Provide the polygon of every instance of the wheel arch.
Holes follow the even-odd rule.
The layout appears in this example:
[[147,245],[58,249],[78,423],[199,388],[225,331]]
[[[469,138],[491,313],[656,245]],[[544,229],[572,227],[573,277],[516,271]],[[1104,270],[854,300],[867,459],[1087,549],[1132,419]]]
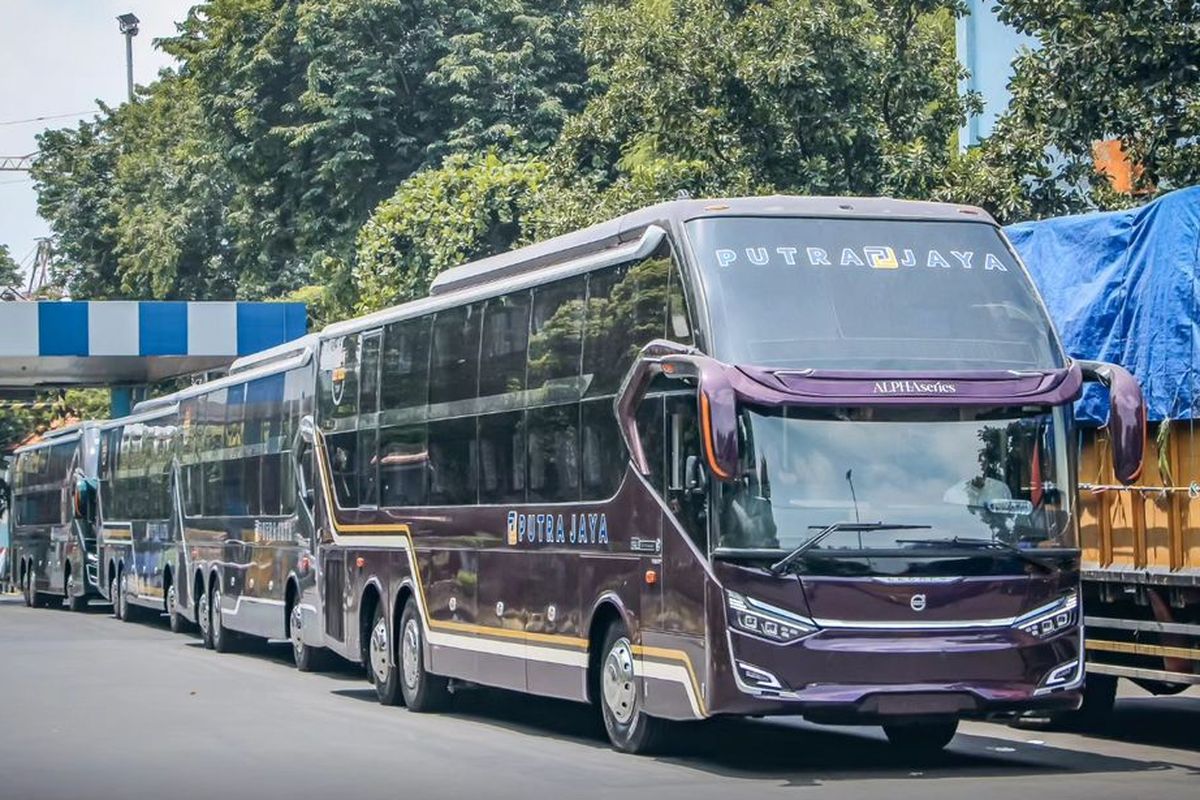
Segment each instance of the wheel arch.
[[587,698],[589,702],[596,702],[599,696],[599,684],[600,663],[603,656],[602,649],[604,636],[611,625],[618,622],[633,634],[633,629],[628,611],[617,595],[607,592],[596,601],[590,612],[587,628],[588,653]]

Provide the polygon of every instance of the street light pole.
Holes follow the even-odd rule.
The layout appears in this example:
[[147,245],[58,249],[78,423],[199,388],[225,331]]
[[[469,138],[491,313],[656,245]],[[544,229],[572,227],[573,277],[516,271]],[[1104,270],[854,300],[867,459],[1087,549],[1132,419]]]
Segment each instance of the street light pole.
[[125,36],[126,44],[127,86],[128,98],[131,103],[134,99],[133,62],[132,38],[138,34],[140,20],[132,13],[128,13],[117,16],[121,33]]

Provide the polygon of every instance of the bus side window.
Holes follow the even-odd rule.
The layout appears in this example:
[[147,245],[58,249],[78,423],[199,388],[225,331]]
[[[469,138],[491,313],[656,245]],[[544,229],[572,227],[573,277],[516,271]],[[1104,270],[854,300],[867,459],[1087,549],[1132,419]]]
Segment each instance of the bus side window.
[[707,553],[707,473],[703,463],[699,434],[699,424],[695,396],[675,396],[666,398],[667,416],[668,446],[668,504],[687,533],[702,553]]

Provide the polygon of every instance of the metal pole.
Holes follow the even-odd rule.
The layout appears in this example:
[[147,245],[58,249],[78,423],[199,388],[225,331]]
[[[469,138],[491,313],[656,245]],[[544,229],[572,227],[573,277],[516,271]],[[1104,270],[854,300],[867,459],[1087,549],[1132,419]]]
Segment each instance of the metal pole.
[[125,33],[126,43],[127,82],[128,101],[132,102],[134,98],[133,61],[132,41],[133,33]]

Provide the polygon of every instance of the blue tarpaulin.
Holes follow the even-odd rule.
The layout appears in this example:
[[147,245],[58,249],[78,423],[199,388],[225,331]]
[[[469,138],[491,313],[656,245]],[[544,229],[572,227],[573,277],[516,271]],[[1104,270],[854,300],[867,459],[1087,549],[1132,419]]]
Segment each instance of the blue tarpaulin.
[[[1172,192],[1142,207],[1125,211],[1096,213],[1015,224],[1006,228],[1006,233],[1028,267],[1043,296],[1068,353],[1074,357],[1115,362],[1132,372],[1143,388],[1151,420],[1200,418],[1200,276],[1200,186]],[[1091,386],[1075,409],[1077,418],[1085,423],[1104,424],[1108,411],[1104,392]]]

